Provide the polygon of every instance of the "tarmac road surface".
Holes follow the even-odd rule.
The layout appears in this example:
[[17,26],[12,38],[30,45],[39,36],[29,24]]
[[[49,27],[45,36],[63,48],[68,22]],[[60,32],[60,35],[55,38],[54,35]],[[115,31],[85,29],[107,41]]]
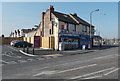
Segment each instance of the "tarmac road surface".
[[[118,49],[117,47],[104,50],[97,51],[84,54],[77,54],[63,57],[50,59],[39,60],[36,58],[43,59],[40,57],[34,57],[26,56],[22,54],[14,48],[14,50],[9,47],[6,44],[3,48],[2,60],[3,65],[1,65],[2,69],[2,78],[5,79],[79,79],[77,80],[84,79],[118,79],[118,72],[120,68],[119,66],[118,68],[118,60],[119,56],[118,53]],[[12,62],[13,60],[13,64]],[[33,60],[30,60],[31,59]],[[12,63],[9,63],[10,62]]]

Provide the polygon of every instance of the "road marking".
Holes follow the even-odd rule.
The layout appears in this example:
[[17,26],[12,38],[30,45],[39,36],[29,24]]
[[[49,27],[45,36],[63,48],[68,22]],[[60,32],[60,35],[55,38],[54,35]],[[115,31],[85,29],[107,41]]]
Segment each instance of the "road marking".
[[21,58],[21,56],[13,56],[6,54],[3,56],[7,56],[13,58]]
[[105,57],[109,58],[109,56],[114,56],[116,54],[114,54],[110,55],[104,56],[91,59],[88,60],[78,61],[79,59],[78,60],[74,60],[70,62],[68,62],[61,64],[51,66],[47,67],[43,68],[45,67],[38,69],[35,70],[42,70],[47,68],[56,67],[62,65],[72,64],[73,62],[73,64],[79,62],[77,63],[81,63],[88,62],[100,59],[100,58],[103,59],[103,57]]
[[120,68],[117,68],[113,70],[103,75],[108,75],[120,69]]
[[46,59],[51,59],[51,57],[43,57]]
[[37,60],[44,60],[44,58],[34,58]]
[[60,54],[52,54],[50,55],[42,55],[45,56],[64,56]]
[[[89,65],[76,68],[65,70],[57,72],[53,72],[50,74],[55,74],[62,73],[75,70],[84,68],[89,67],[96,66],[98,64],[93,64]],[[41,72],[43,73],[39,73],[32,76],[39,76],[43,74],[45,72]]]
[[94,59],[98,59],[109,58],[114,58],[111,56],[115,56],[119,54],[112,54],[114,55],[109,55],[101,57],[94,58]]
[[18,62],[12,61],[8,62],[6,61],[0,60],[2,62],[6,64],[16,64]]
[[26,59],[29,61],[33,61],[33,59]]
[[83,75],[75,77],[69,78],[71,79],[75,79],[88,76],[91,75],[99,73],[110,70],[114,69],[116,67],[111,67],[113,68],[109,68],[102,70],[90,73]]
[[18,63],[14,61],[10,61],[10,62],[7,63],[9,64],[14,64]]
[[22,60],[18,60],[18,62],[23,63],[28,61]]
[[57,58],[59,56],[52,56],[52,58]]
[[[60,65],[65,65],[70,64],[74,63],[73,64],[78,62],[81,63],[88,62],[96,60],[96,58],[93,58],[93,59],[81,61],[76,61],[76,60],[72,62],[67,63],[69,62],[66,63],[55,65],[49,67],[45,67],[44,69],[44,67],[38,70],[46,69],[47,68],[56,67]],[[104,57],[110,56],[114,56],[112,55],[108,55]],[[97,59],[100,58],[102,57],[97,57]],[[115,54],[114,53],[114,55],[115,55]]]
[[89,67],[96,66],[98,64],[93,64],[89,65],[76,68],[71,69],[58,72],[56,73],[62,73],[75,70],[84,68]]
[[10,63],[2,60],[1,60],[0,61],[7,64],[8,63]]
[[100,77],[102,77],[102,75],[98,75],[100,76],[96,76],[84,78],[81,79],[92,79]]
[[16,56],[16,58],[22,58],[22,56]]
[[6,46],[14,50],[15,51],[20,51],[18,50],[17,50],[14,48],[10,46]]
[[45,74],[49,75],[55,73],[57,71],[46,71],[33,75],[35,77]]

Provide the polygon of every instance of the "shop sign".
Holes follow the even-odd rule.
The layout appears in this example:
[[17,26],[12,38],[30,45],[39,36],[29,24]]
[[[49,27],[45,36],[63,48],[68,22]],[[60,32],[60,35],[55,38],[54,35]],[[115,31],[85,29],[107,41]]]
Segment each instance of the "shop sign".
[[66,25],[62,25],[62,29],[66,29]]

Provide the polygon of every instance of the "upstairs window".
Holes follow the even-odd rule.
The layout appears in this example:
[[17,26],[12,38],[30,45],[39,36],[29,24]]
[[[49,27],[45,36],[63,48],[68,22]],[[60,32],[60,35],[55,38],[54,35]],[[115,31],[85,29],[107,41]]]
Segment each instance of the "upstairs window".
[[66,25],[62,25],[62,30],[65,30],[66,29]]
[[87,32],[86,26],[83,25],[82,28],[82,32]]
[[64,23],[66,24],[62,25],[62,29],[65,30],[69,30],[69,23]]
[[73,27],[73,31],[76,31],[76,25],[74,23]]
[[90,32],[90,27],[88,25],[87,30],[89,34]]
[[66,27],[67,32],[69,29],[69,23],[65,23]]

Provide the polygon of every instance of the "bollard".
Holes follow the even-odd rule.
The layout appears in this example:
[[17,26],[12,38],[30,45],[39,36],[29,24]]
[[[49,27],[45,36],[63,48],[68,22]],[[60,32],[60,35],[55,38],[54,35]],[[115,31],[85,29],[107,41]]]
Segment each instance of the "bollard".
[[23,52],[25,52],[25,45],[23,45]]
[[29,46],[27,46],[27,53],[29,53]]
[[34,47],[33,49],[33,56],[34,54]]
[[86,49],[86,45],[83,45],[82,48],[82,50],[85,50]]

